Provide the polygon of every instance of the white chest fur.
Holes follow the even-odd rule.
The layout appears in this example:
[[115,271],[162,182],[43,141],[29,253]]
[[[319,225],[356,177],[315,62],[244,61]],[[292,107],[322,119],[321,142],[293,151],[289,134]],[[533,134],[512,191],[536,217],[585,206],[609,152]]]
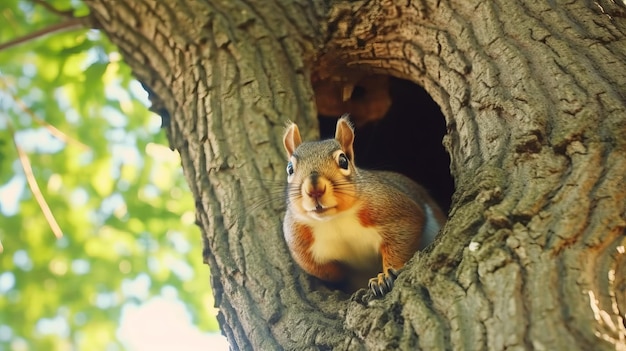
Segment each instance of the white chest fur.
[[314,240],[310,250],[313,257],[318,263],[323,263],[335,260],[343,262],[357,269],[370,269],[374,265],[378,265],[380,256],[380,247],[382,238],[375,227],[363,227],[360,223],[356,213],[356,209],[352,209],[327,220],[320,221],[316,220],[310,220],[307,224],[311,226],[313,233]]

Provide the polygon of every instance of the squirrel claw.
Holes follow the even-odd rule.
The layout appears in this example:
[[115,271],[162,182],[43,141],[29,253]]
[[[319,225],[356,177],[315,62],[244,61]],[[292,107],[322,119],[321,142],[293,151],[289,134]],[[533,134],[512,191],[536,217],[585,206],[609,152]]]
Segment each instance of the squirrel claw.
[[397,277],[398,273],[395,269],[388,269],[386,273],[380,273],[375,277],[369,280],[369,288],[375,297],[381,297],[385,295],[393,289],[394,282]]

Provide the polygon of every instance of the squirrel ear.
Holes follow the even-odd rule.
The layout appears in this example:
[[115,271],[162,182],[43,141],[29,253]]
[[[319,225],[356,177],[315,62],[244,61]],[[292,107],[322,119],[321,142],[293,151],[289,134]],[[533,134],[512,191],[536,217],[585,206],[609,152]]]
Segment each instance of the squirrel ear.
[[292,156],[295,150],[302,142],[298,127],[295,123],[290,122],[287,128],[283,137],[283,144],[289,158]]
[[345,152],[348,159],[354,162],[353,142],[354,140],[354,131],[352,126],[349,120],[349,114],[344,114],[337,122],[335,138],[340,144],[343,151]]

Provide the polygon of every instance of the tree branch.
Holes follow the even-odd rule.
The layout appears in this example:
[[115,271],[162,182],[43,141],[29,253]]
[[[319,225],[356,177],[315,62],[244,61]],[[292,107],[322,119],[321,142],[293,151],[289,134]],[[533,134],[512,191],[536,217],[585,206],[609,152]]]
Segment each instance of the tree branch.
[[0,51],[7,49],[38,38],[55,32],[71,30],[78,28],[86,27],[89,22],[89,17],[82,17],[78,18],[72,18],[60,23],[56,24],[50,26],[36,31],[28,34],[22,37],[17,38],[4,43],[0,44]]
[[9,92],[14,101],[23,112],[29,115],[34,122],[39,125],[45,128],[53,136],[67,144],[72,144],[76,145],[84,150],[90,150],[90,147],[83,143],[71,137],[60,130],[46,121],[39,117],[17,96],[11,91]]
[[21,163],[29,186],[47,221],[50,227],[57,239],[63,237],[63,233],[39,187],[34,176],[28,155],[24,151],[17,143],[16,139],[13,139]]
[[10,120],[7,117],[7,125],[12,135],[12,139],[15,147],[27,181],[31,190],[45,217],[50,227],[57,239],[63,237],[63,233],[50,208],[41,191],[35,178],[29,158],[25,151],[20,147],[15,137],[15,131]]

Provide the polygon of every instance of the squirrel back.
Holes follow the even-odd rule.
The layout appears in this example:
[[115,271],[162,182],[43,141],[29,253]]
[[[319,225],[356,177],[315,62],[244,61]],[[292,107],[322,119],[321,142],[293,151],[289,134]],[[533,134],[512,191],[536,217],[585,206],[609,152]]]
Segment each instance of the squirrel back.
[[335,139],[303,143],[297,126],[291,123],[282,139],[289,158],[288,166],[287,209],[283,224],[284,236],[294,259],[306,272],[323,280],[341,285],[352,291],[365,285],[366,277],[376,276],[369,280],[370,289],[377,295],[383,295],[391,289],[397,272],[417,251],[429,245],[445,222],[445,215],[424,189],[407,177],[397,173],[386,171],[373,171],[357,168],[354,163],[354,132],[345,115],[337,123]]

